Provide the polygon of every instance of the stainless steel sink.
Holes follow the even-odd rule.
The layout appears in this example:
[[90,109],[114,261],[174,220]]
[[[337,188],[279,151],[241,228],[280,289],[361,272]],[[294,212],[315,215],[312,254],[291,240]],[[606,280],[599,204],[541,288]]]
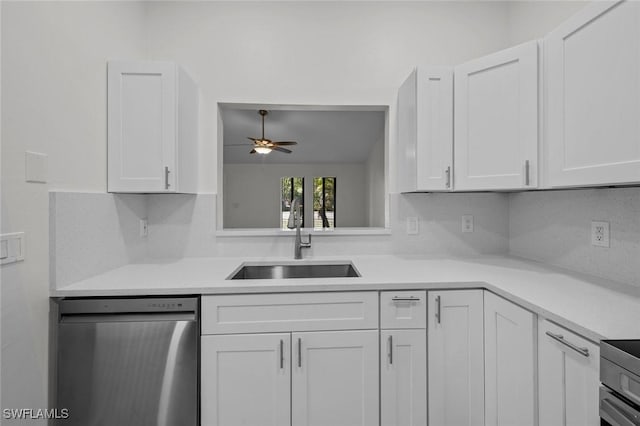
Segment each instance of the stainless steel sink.
[[228,279],[232,280],[253,279],[282,279],[305,278],[336,278],[359,277],[360,275],[351,263],[341,263],[339,264],[303,264],[271,265],[244,265],[236,272],[231,275]]

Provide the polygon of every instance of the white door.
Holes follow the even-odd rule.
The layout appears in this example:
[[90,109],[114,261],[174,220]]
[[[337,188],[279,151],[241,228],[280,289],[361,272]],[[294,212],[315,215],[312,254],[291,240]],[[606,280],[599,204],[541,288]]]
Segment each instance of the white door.
[[379,424],[379,385],[378,330],[367,331],[345,331],[292,333],[292,426],[370,426]]
[[536,347],[535,318],[534,314],[492,293],[484,291],[485,327],[485,426],[517,425],[522,426],[535,426],[535,381]]
[[539,424],[547,426],[600,426],[599,407],[599,346],[546,320],[540,320],[538,336],[539,352]]
[[108,67],[108,192],[174,192],[175,182],[176,112],[176,66],[170,63],[128,62],[109,62]]
[[453,73],[451,68],[430,67],[416,70],[411,74],[399,90],[398,99],[399,162],[398,166],[399,178],[399,188],[401,192],[426,191],[448,191],[452,189],[453,133]]
[[621,2],[593,2],[544,38],[546,99],[545,104],[547,127],[546,146],[550,185],[556,187],[640,182],[640,127],[637,122],[640,115],[640,3],[633,1]]
[[203,426],[232,426],[249,425],[272,426],[290,426],[290,375],[291,371],[290,354],[290,333],[275,334],[217,335],[201,336],[201,422]]
[[538,41],[533,41],[468,62],[455,68],[455,190],[481,190],[535,188],[537,184],[538,126]]
[[456,290],[454,291],[428,291],[429,308],[428,328],[429,414],[429,425],[459,426],[484,425],[484,381],[483,290]]
[[427,362],[426,329],[414,329],[412,330],[381,330],[380,354],[381,386],[381,424],[387,426],[427,426],[427,373],[426,366]]

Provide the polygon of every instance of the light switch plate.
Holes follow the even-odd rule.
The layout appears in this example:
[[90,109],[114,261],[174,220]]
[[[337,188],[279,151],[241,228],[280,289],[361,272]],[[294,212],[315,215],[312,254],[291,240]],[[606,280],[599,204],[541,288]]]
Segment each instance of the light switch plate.
[[46,183],[48,178],[48,154],[26,151],[25,154],[25,178],[26,182]]
[[406,231],[408,235],[415,235],[419,234],[419,222],[417,217],[407,217],[406,220]]
[[[24,232],[4,234],[0,235],[0,250],[3,252],[0,260],[0,264],[4,265],[5,264],[12,263],[24,260],[25,256],[25,243]],[[6,248],[6,254],[5,251],[5,246]]]

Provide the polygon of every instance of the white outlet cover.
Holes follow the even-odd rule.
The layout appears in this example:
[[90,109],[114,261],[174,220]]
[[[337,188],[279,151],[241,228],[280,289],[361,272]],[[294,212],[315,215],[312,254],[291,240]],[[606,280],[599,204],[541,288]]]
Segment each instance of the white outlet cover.
[[406,220],[406,231],[408,235],[415,235],[419,234],[419,222],[417,217],[407,217]]
[[603,247],[610,248],[610,235],[609,222],[603,221],[591,221],[591,242],[592,246]]
[[148,235],[148,220],[145,218],[139,220],[139,236],[142,237],[147,237]]
[[467,214],[466,215],[462,215],[462,232],[465,233],[470,233],[474,232],[474,220],[473,215]]

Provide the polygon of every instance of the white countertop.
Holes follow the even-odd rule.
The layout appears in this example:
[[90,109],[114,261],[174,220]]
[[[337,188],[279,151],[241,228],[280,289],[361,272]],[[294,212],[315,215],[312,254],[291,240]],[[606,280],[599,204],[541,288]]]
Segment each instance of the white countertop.
[[[126,265],[108,272],[53,291],[51,295],[57,297],[198,294],[220,294],[364,290],[485,288],[561,325],[569,328],[596,342],[602,338],[617,339],[640,338],[640,288],[630,287],[532,262],[504,256],[469,258],[422,258],[385,255],[303,259],[298,261],[286,258],[187,258]],[[350,260],[362,276],[358,278],[331,278],[264,280],[225,280],[241,263],[282,263],[329,262]]]

